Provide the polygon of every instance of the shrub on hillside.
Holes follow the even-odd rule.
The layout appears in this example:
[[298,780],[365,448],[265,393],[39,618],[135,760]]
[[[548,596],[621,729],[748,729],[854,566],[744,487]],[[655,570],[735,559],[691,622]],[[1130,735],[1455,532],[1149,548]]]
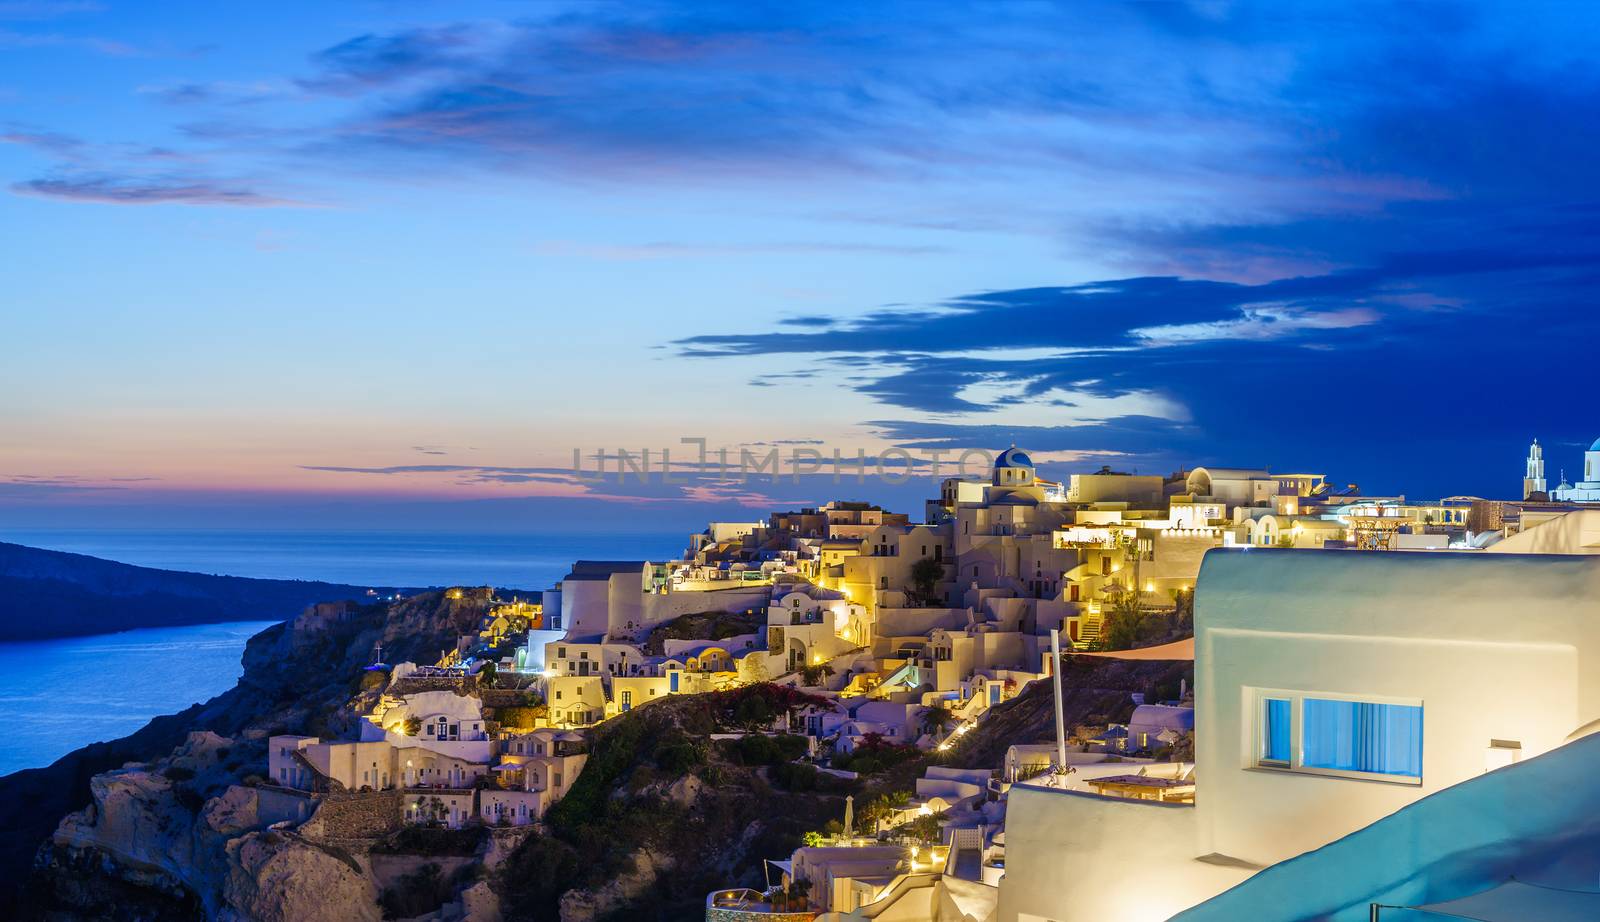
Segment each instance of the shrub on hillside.
[[486,834],[485,826],[470,825],[460,829],[407,825],[383,841],[373,846],[371,852],[386,854],[415,855],[429,857],[464,857],[476,854]]
[[730,747],[740,763],[747,765],[775,765],[794,761],[807,753],[808,747],[805,737],[790,735],[751,734],[732,742]]

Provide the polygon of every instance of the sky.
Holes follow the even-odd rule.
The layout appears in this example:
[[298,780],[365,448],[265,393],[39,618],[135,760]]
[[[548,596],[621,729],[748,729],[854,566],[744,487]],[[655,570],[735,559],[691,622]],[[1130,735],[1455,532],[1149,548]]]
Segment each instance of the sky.
[[[223,527],[549,531],[676,528],[834,498],[871,499],[915,513],[937,489],[926,453],[1027,446],[1050,477],[1104,466],[1150,474],[1209,464],[1316,472],[1374,493],[1518,498],[1528,441],[1541,438],[1553,482],[1600,432],[1592,401],[1600,230],[1600,8],[1585,4],[757,4],[385,2],[239,4],[0,0],[0,527]],[[812,469],[774,481],[692,468],[690,438],[729,451],[915,456],[899,483]],[[672,450],[680,482],[595,475],[619,451]]]

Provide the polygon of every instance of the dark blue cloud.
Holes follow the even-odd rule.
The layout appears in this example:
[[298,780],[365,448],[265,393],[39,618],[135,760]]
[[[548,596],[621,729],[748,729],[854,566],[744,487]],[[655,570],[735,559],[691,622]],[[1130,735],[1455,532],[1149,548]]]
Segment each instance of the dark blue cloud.
[[[824,332],[701,336],[684,342],[688,355],[873,356],[878,371],[855,386],[888,405],[937,417],[875,421],[887,436],[911,445],[949,447],[1019,441],[1041,450],[1108,451],[1169,463],[1242,463],[1316,469],[1381,490],[1507,495],[1521,445],[1534,434],[1575,444],[1600,433],[1600,421],[1581,412],[1600,322],[1592,305],[1600,270],[1600,246],[1588,235],[1547,230],[1529,237],[1537,245],[1395,254],[1373,268],[1247,284],[1163,278],[1141,278],[960,297],[933,311],[885,310]],[[971,384],[1007,382],[1041,404],[1064,392],[1104,397],[1151,392],[1187,409],[1184,419],[1121,416],[1057,428],[986,426],[981,414],[1000,408],[963,397]],[[987,358],[973,346],[1060,347],[1057,355]],[[1554,218],[1555,229],[1588,212],[1579,207]],[[1501,446],[1505,459],[1482,459],[1485,445]],[[960,423],[939,423],[942,414],[964,414]]]

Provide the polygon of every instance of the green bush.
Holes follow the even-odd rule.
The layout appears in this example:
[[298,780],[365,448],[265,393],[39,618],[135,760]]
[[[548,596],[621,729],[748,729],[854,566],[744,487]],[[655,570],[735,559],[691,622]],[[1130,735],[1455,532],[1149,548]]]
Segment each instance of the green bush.
[[807,740],[803,737],[792,735],[778,735],[752,734],[735,741],[732,748],[744,765],[775,765],[795,760],[805,755],[808,750]]
[[675,775],[686,774],[705,762],[705,754],[700,747],[691,741],[685,740],[658,747],[654,759],[657,766],[666,773]]
[[735,709],[734,718],[738,723],[752,727],[763,727],[771,724],[773,717],[770,707],[763,697],[752,695],[744,698]]
[[458,829],[407,825],[371,849],[374,853],[413,855],[429,857],[466,857],[476,854],[486,834],[486,829],[481,826],[473,825]]
[[780,787],[793,792],[810,792],[818,789],[820,772],[813,766],[801,763],[785,762],[772,766],[770,773],[773,782]]

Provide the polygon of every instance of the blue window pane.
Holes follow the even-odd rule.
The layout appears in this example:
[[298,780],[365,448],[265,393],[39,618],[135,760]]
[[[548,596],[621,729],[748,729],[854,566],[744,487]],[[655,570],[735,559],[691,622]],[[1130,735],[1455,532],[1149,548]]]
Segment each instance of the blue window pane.
[[1291,747],[1291,701],[1284,699],[1266,699],[1265,704],[1263,743],[1262,760],[1289,764]]
[[1307,698],[1304,702],[1302,721],[1303,749],[1302,764],[1307,767],[1422,777],[1422,707]]

